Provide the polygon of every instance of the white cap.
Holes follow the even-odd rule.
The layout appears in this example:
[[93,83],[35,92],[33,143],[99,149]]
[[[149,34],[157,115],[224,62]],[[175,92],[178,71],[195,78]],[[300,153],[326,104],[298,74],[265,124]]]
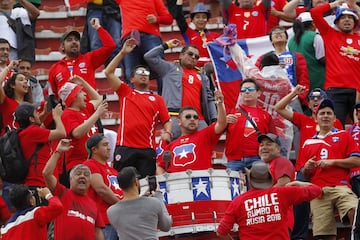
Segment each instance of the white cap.
[[310,21],[312,22],[313,20],[311,16],[310,12],[304,12],[300,14],[297,18],[297,20],[298,20],[303,23],[306,22],[310,22]]

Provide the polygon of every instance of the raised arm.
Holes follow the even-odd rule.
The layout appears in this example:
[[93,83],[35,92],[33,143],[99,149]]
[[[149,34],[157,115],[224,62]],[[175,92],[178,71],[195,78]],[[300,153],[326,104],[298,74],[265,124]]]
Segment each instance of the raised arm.
[[187,31],[188,25],[185,19],[183,12],[183,1],[181,0],[167,0],[167,7],[170,13],[176,21],[179,28],[182,34],[183,34]]
[[57,177],[53,175],[55,169],[57,165],[57,163],[60,157],[65,152],[74,147],[72,146],[71,145],[71,140],[67,139],[61,139],[57,146],[55,151],[52,154],[45,166],[42,173],[47,187],[49,188],[52,193],[53,191],[54,193],[57,182]]
[[296,7],[298,6],[299,2],[299,0],[292,0],[290,1],[284,6],[283,11],[286,16],[293,19],[296,17]]
[[120,86],[123,82],[119,77],[115,75],[115,71],[120,62],[122,61],[126,54],[130,53],[136,46],[135,43],[135,39],[131,38],[127,40],[126,40],[121,50],[113,59],[108,65],[105,70],[105,74],[108,82],[112,88],[112,89],[116,91]]
[[12,60],[9,65],[3,69],[0,73],[0,103],[1,105],[4,101],[6,96],[3,87],[4,81],[10,71],[11,71],[17,66],[19,62],[16,60]]
[[303,93],[305,91],[306,87],[301,85],[297,85],[291,92],[284,97],[278,102],[276,104],[274,107],[275,111],[281,115],[281,116],[290,121],[292,121],[294,112],[286,108],[289,103],[298,95]]
[[224,102],[224,98],[223,95],[221,91],[217,90],[216,92],[215,90],[215,102],[217,106],[217,113],[218,111],[217,117],[217,121],[215,125],[215,133],[218,134],[222,134],[227,126],[226,113]]
[[30,19],[33,20],[37,19],[39,17],[40,13],[39,9],[35,7],[32,3],[27,0],[19,0],[19,2],[27,11]]
[[55,123],[56,125],[55,129],[51,130],[50,133],[49,137],[49,141],[64,138],[66,137],[66,131],[61,118],[62,112],[63,112],[61,104],[58,104],[52,111],[52,115]]

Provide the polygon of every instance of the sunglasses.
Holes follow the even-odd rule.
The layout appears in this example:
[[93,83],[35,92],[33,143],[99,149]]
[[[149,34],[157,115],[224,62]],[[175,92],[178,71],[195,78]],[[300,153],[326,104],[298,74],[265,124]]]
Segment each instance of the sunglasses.
[[185,53],[187,54],[191,57],[193,57],[194,56],[197,61],[200,57],[199,55],[194,53],[190,51],[189,51]]
[[196,115],[187,114],[186,116],[185,114],[185,119],[189,120],[189,119],[193,118],[193,119],[197,120],[200,118],[198,117],[200,116]]
[[256,91],[256,88],[254,87],[242,87],[240,91],[243,93],[247,91],[252,92]]
[[312,100],[320,100],[324,98],[324,97],[320,95],[321,96],[310,96],[309,99]]
[[140,75],[144,75],[149,76],[150,75],[150,71],[143,69],[137,69],[135,72],[135,74]]

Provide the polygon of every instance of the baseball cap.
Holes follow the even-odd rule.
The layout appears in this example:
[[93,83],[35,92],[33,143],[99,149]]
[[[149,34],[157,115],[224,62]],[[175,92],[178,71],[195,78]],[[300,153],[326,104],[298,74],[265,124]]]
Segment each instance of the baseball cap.
[[63,34],[60,40],[61,43],[63,43],[66,39],[67,38],[71,35],[75,36],[76,38],[80,40],[81,36],[79,32],[75,30],[71,30],[73,31],[69,31]]
[[138,178],[142,177],[141,176],[138,172],[135,167],[131,166],[127,166],[129,167],[123,167],[125,168],[121,169],[117,176],[119,186],[123,189],[126,189],[130,187],[134,179]]
[[86,144],[86,148],[88,152],[89,156],[87,157],[90,158],[92,153],[92,147],[93,147],[97,146],[100,141],[104,138],[104,134],[100,133],[93,135],[87,140]]
[[297,20],[298,20],[303,23],[306,22],[312,22],[313,20],[311,16],[310,12],[304,12],[300,14],[297,18]]
[[20,123],[24,122],[28,122],[30,117],[34,115],[35,108],[36,109],[35,105],[32,104],[27,102],[23,102],[16,108],[15,113],[15,121],[19,123],[21,125]]
[[353,108],[357,110],[358,108],[360,111],[360,101],[357,101],[354,106]]
[[347,4],[345,3],[342,4],[342,5],[336,8],[335,14],[334,25],[339,20],[342,15],[350,15],[354,17],[354,19],[355,23],[354,28],[357,27],[357,23],[359,20],[359,18],[357,14],[356,15],[356,10],[354,9],[349,8]]
[[197,3],[194,8],[192,12],[190,14],[190,18],[193,19],[195,15],[195,14],[200,13],[206,13],[208,20],[210,17],[210,13],[204,4],[205,3]]
[[261,161],[258,161],[254,162],[250,170],[246,168],[245,169],[249,179],[251,187],[255,188],[256,189],[265,189],[269,188],[273,185],[273,181],[272,177],[270,173],[268,164],[265,163]]
[[74,100],[76,96],[83,88],[83,87],[71,82],[66,82],[61,88],[58,93],[60,97],[65,104],[66,106],[70,106],[71,104]]
[[334,105],[332,100],[328,99],[324,99],[319,105],[317,108],[315,113],[316,113],[317,116],[319,110],[324,108],[326,107],[330,107],[334,112]]
[[266,133],[268,134],[263,134],[258,137],[258,142],[260,143],[263,141],[261,140],[268,139],[273,142],[279,145],[280,147],[281,145],[280,141],[277,135],[270,133]]
[[308,97],[309,99],[317,97],[320,98],[324,98],[324,99],[328,98],[326,92],[320,88],[315,88],[309,93]]

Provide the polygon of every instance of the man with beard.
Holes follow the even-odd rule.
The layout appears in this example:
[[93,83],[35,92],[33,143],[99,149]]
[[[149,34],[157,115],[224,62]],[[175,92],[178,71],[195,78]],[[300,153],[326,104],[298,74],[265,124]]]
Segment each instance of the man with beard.
[[157,239],[157,228],[165,232],[169,231],[172,224],[172,220],[164,204],[162,193],[158,190],[149,193],[149,196],[139,196],[140,188],[139,175],[134,167],[124,167],[119,173],[117,177],[120,188],[123,190],[123,200],[118,202],[107,209],[107,214],[111,224],[116,230],[120,239]]
[[134,166],[139,172],[142,177],[154,175],[156,170],[155,151],[156,144],[155,141],[155,131],[159,122],[163,125],[164,131],[161,138],[165,141],[169,142],[171,137],[171,124],[169,115],[163,98],[149,90],[149,81],[150,71],[147,66],[140,65],[135,67],[132,72],[130,80],[135,89],[131,88],[118,77],[115,74],[115,70],[121,60],[135,48],[135,39],[131,38],[126,40],[121,51],[113,59],[106,68],[105,73],[109,84],[119,97],[120,109],[120,117],[121,121],[118,130],[117,141],[114,156],[114,168],[119,171],[123,168],[129,166]]
[[58,92],[65,83],[69,81],[70,77],[77,75],[84,79],[96,90],[95,74],[95,70],[103,64],[104,64],[115,48],[116,46],[111,36],[99,23],[99,19],[93,18],[90,22],[91,26],[98,32],[99,37],[102,42],[103,46],[93,51],[83,54],[80,53],[80,33],[76,31],[71,31],[64,34],[61,39],[61,49],[66,56],[50,68],[48,80],[51,86],[53,94],[58,97]]

